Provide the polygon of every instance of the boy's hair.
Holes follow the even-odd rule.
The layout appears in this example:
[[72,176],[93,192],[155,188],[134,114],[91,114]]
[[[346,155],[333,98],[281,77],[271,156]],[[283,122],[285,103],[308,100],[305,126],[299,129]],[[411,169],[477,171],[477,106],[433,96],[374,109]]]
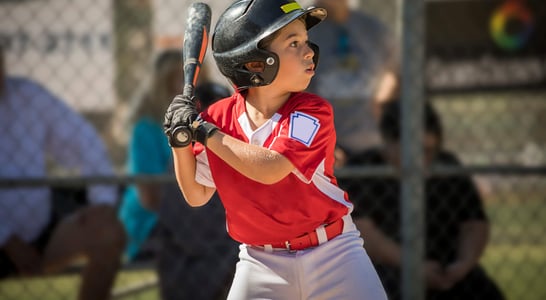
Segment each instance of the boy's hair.
[[[236,88],[240,90],[270,84],[276,77],[279,66],[278,56],[274,53],[262,48],[260,42],[272,35],[293,21],[301,17],[304,21],[308,30],[323,20],[326,16],[326,11],[321,8],[313,8],[303,9],[298,3],[292,0],[237,0],[226,9],[217,22],[212,39],[213,56],[221,73],[229,79]],[[250,62],[258,62],[263,64],[264,68],[259,72],[247,70],[244,65]]]
[[[401,136],[401,109],[399,100],[393,100],[383,104],[382,113],[379,124],[380,126],[380,131],[381,135],[385,141],[399,141]],[[441,140],[443,139],[443,131],[440,117],[431,104],[427,101],[424,105],[423,115],[424,119],[423,122],[424,128],[424,132],[433,134]]]

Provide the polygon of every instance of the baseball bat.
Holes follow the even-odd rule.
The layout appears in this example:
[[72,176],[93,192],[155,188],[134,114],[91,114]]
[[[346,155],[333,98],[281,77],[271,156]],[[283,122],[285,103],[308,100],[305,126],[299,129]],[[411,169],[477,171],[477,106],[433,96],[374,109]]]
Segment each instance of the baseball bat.
[[[183,96],[194,97],[194,90],[206,52],[208,44],[209,34],[211,19],[211,9],[207,4],[200,2],[195,2],[189,7],[186,20],[186,24],[183,42],[183,59],[184,63],[183,70],[184,77],[183,88]],[[172,134],[174,142],[179,146],[184,147],[191,143],[192,137],[192,132],[189,127],[181,126],[174,129]]]

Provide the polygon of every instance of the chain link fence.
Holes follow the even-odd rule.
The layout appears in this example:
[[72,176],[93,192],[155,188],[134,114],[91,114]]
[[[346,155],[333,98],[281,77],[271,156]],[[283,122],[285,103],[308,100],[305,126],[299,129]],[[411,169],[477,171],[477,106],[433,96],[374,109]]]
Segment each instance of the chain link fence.
[[[442,225],[463,215],[455,203],[477,201],[490,227],[489,239],[478,262],[507,299],[545,299],[546,293],[542,280],[546,269],[546,134],[544,130],[546,110],[546,4],[539,0],[432,0],[421,2],[423,9],[404,16],[404,1],[353,0],[351,6],[375,16],[390,28],[400,45],[400,67],[420,71],[421,78],[413,79],[401,71],[400,99],[416,105],[402,107],[400,118],[419,134],[422,110],[414,108],[426,102],[431,105],[441,120],[443,147],[457,157],[458,164],[439,164],[420,170],[419,160],[426,159],[426,138],[407,138],[405,129],[401,129],[400,155],[411,168],[398,169],[366,159],[337,169],[338,180],[355,203],[355,212],[373,218],[379,216],[391,222],[379,223],[394,232],[403,252],[401,264],[414,272],[426,271],[418,256],[427,254],[434,234],[446,246],[437,250],[447,256],[458,235],[450,231],[430,232],[430,223]],[[170,173],[136,172],[128,164],[134,113],[140,104],[140,96],[150,86],[156,56],[164,49],[181,49],[186,10],[191,1],[155,0],[126,1],[0,0],[0,41],[4,51],[4,68],[11,79],[1,87],[12,96],[0,98],[0,242],[5,244],[16,231],[26,243],[42,236],[51,219],[62,219],[92,201],[122,206],[127,193],[137,184],[160,185],[172,195],[179,193]],[[175,203],[164,201],[145,216],[152,224],[146,230],[150,232],[139,256],[130,261],[122,252],[123,262],[109,291],[115,299],[181,299],[178,294],[169,295],[164,290],[186,289],[193,299],[223,299],[236,259],[237,245],[226,240],[221,204],[195,212]],[[82,260],[75,260],[74,265],[48,276],[10,277],[0,279],[0,299],[77,299],[81,282]],[[409,277],[396,273],[381,278],[386,286],[390,276],[416,288],[412,289],[396,287],[393,298],[418,299],[427,279],[417,274]],[[408,174],[422,174],[422,199],[411,199],[402,190],[412,178]],[[210,80],[229,86],[216,70],[209,51],[206,61]],[[212,6],[213,25],[229,1],[204,1]],[[416,215],[405,215],[404,202],[423,205]],[[411,232],[395,226],[423,217],[423,228],[416,222]],[[218,289],[191,280],[212,277]],[[98,231],[85,239],[102,240]],[[425,145],[423,153],[412,154],[411,149],[421,149],[421,142]],[[214,257],[215,264],[204,263],[202,257]],[[408,243],[423,247],[422,251],[407,247]],[[414,99],[421,93],[416,91],[422,83],[422,99]],[[411,32],[419,29],[420,21],[425,34]],[[412,234],[412,239],[402,236],[400,232]],[[433,209],[440,211],[432,222]],[[368,248],[367,232],[361,227]],[[470,179],[465,185],[461,185],[461,178]],[[477,297],[483,290],[474,286]],[[413,43],[417,51],[408,51]],[[392,201],[386,207],[380,201]],[[379,270],[381,261],[374,260]]]

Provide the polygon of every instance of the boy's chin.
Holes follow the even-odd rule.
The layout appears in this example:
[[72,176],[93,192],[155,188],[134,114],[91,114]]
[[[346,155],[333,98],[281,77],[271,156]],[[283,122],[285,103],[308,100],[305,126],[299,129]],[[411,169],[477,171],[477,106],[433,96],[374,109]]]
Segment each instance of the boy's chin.
[[302,92],[306,90],[308,86],[309,85],[305,85],[305,86],[298,88],[293,89],[291,92]]

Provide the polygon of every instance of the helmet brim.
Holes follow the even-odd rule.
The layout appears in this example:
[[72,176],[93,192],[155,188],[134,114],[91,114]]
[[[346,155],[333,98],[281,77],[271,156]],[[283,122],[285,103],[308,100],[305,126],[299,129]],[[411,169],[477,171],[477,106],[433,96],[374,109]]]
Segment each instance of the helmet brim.
[[324,20],[327,16],[327,12],[326,9],[322,8],[314,7],[310,7],[305,11],[304,15],[305,15],[307,30],[311,29],[314,26],[318,24]]
[[261,40],[269,36],[287,25],[293,21],[303,16],[306,24],[306,29],[308,30],[321,22],[325,19],[327,15],[327,11],[323,8],[314,7],[310,7],[306,9],[299,9],[294,11],[287,14],[281,19],[273,26],[262,32],[257,40]]

